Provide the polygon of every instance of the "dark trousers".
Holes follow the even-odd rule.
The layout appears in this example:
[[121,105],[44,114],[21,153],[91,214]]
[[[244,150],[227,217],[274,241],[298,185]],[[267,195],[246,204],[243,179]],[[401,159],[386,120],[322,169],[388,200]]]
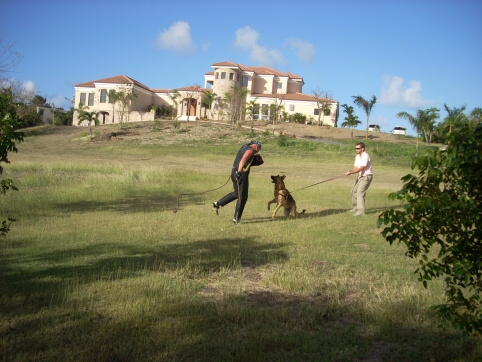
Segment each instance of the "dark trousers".
[[241,219],[244,209],[246,203],[248,199],[249,179],[249,173],[243,173],[238,185],[238,181],[236,179],[236,171],[233,169],[231,176],[231,179],[233,183],[233,192],[227,194],[218,201],[217,202],[219,206],[224,206],[233,201],[237,200],[235,211],[233,220],[234,218],[238,223]]

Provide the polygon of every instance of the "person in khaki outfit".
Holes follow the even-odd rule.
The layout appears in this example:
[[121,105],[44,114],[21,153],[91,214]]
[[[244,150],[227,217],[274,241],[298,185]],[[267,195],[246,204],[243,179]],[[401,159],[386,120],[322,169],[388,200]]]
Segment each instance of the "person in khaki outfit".
[[344,174],[347,176],[357,173],[358,174],[351,192],[352,204],[352,210],[349,212],[355,212],[354,216],[366,215],[366,208],[365,204],[366,198],[366,193],[372,181],[373,176],[371,159],[367,152],[365,152],[365,144],[362,142],[358,142],[355,147],[357,155],[352,169]]

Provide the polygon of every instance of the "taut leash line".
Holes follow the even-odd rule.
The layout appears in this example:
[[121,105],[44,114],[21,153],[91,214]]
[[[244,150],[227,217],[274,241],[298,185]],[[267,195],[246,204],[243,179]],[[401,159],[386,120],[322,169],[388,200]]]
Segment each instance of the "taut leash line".
[[214,191],[220,189],[226,185],[229,181],[231,179],[231,175],[230,175],[227,180],[222,186],[212,189],[201,192],[195,193],[182,193],[177,196],[177,205],[176,209],[172,210],[173,213],[175,213],[180,209],[179,205],[181,196],[188,196],[199,195]]
[[338,176],[328,179],[318,182],[314,184],[310,185],[304,187],[290,192],[290,193],[294,193],[294,192],[302,190],[316,185],[321,184],[326,182],[331,181],[338,178],[344,177],[345,176],[344,174],[339,176]]

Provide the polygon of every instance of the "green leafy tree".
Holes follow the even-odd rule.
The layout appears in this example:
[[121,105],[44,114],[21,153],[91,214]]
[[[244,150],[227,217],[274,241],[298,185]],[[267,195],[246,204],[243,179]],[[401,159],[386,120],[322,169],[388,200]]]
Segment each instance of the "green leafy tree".
[[257,100],[257,98],[254,98],[256,99],[250,101],[245,104],[245,113],[250,121],[251,121],[251,132],[253,135],[254,129],[254,112],[257,106],[256,104]]
[[48,103],[47,102],[46,98],[41,96],[37,94],[32,98],[31,103],[32,105],[40,107],[52,108],[52,106]]
[[249,92],[249,90],[245,88],[234,85],[229,91],[224,93],[224,105],[226,106],[228,114],[229,114],[232,122],[233,122],[233,126],[237,126],[239,121],[244,120],[244,115],[246,99]]
[[351,137],[353,140],[353,129],[361,123],[358,118],[359,117],[354,114],[354,108],[351,106],[346,105],[348,104],[343,104],[342,107],[344,109],[343,112],[347,113],[347,115],[344,119],[346,120],[340,125],[343,127],[349,127],[351,130]]
[[[8,152],[17,152],[15,141],[22,142],[24,135],[22,132],[15,131],[17,128],[18,118],[15,106],[14,106],[11,89],[1,89],[0,92],[0,175],[3,175],[3,170],[2,163],[10,163],[8,159]],[[19,191],[11,179],[0,179],[0,193],[4,194],[9,190]],[[0,229],[0,236],[5,236],[10,229],[10,225],[16,219],[10,218],[3,220]]]
[[[203,92],[204,94],[202,100],[202,105],[205,109],[205,113],[207,109],[208,111],[209,109],[209,117],[212,118],[211,109],[212,105],[214,102],[217,96],[218,95],[211,90],[204,90]],[[205,119],[206,117],[206,112],[205,114]]]
[[281,97],[278,104],[278,100],[277,99],[276,103],[270,104],[269,108],[270,110],[270,118],[272,118],[273,124],[273,128],[278,122],[280,114],[284,111],[284,105],[282,104],[283,100]]
[[119,103],[118,109],[118,113],[120,117],[120,122],[121,129],[123,124],[124,120],[129,121],[130,107],[133,101],[138,98],[137,94],[133,90],[133,89],[127,86],[119,86],[116,92],[116,103]]
[[431,143],[433,133],[436,120],[439,118],[439,111],[436,107],[424,110],[417,110],[415,117],[407,112],[400,112],[395,115],[399,118],[402,118],[408,120],[410,124],[414,127],[417,135],[416,139],[416,143],[417,155],[418,157],[419,137],[422,133],[423,134],[427,143]]
[[444,108],[447,113],[447,116],[445,117],[445,121],[448,126],[448,131],[449,133],[453,132],[454,128],[457,128],[461,126],[465,123],[467,122],[467,117],[465,114],[466,105],[464,105],[459,108],[455,107],[451,108],[444,104]]
[[112,89],[108,91],[108,101],[112,106],[112,123],[115,123],[115,108],[116,104],[119,100],[120,99],[120,95],[116,90]]
[[446,143],[447,138],[450,133],[457,132],[459,128],[460,128],[469,123],[469,117],[465,114],[466,106],[464,105],[458,108],[456,107],[451,108],[444,103],[444,109],[447,113],[447,114],[442,122],[438,124],[434,131],[434,138],[436,142],[442,143]]
[[448,135],[448,146],[446,151],[436,150],[432,154],[415,158],[412,164],[412,169],[419,168],[419,175],[408,174],[402,178],[404,185],[400,191],[389,196],[392,199],[397,199],[403,202],[401,210],[387,210],[380,215],[377,223],[378,227],[386,225],[381,234],[391,244],[396,242],[405,244],[407,248],[406,256],[418,260],[419,266],[416,270],[423,285],[435,278],[444,277],[446,302],[435,307],[441,317],[468,333],[482,333],[482,327],[482,185],[482,124],[479,123],[475,129],[471,129],[468,124],[463,126],[459,130]]
[[60,109],[56,110],[54,114],[53,125],[57,125],[70,126],[72,125],[73,113],[74,109],[70,107],[70,110],[66,111],[62,109]]
[[177,89],[174,89],[173,92],[168,94],[169,97],[173,103],[173,108],[174,112],[172,112],[171,117],[172,120],[175,116],[177,117],[178,110],[178,106],[177,97],[178,99],[181,95]]
[[472,110],[468,117],[470,125],[471,128],[475,128],[477,125],[478,124],[482,122],[482,109],[481,107],[477,107]]
[[89,125],[90,134],[91,138],[93,137],[92,130],[92,123],[97,126],[99,124],[99,120],[96,111],[90,111],[92,112],[87,111],[88,107],[84,107],[81,103],[78,109],[75,110],[78,111],[78,124],[80,125],[82,122],[87,121]]
[[312,92],[316,99],[318,114],[318,126],[322,126],[323,125],[322,116],[329,115],[330,110],[332,102],[331,97],[328,92],[324,91],[322,91],[318,88],[317,92],[313,90]]
[[371,113],[372,109],[375,104],[377,100],[376,96],[373,95],[371,100],[365,100],[363,97],[359,96],[352,96],[353,100],[353,101],[358,107],[363,109],[365,111],[366,117],[366,140],[368,140],[368,133],[369,117]]
[[296,123],[305,124],[307,120],[306,115],[296,112],[298,113],[293,114],[293,119]]

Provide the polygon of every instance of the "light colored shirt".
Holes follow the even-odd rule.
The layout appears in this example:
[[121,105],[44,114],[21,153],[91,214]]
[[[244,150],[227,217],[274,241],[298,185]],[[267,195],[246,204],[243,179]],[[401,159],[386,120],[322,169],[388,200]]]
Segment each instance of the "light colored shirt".
[[355,167],[359,167],[364,166],[364,170],[360,171],[359,173],[359,177],[361,177],[373,174],[372,169],[372,165],[370,156],[365,152],[364,152],[360,155],[356,156],[354,165]]

